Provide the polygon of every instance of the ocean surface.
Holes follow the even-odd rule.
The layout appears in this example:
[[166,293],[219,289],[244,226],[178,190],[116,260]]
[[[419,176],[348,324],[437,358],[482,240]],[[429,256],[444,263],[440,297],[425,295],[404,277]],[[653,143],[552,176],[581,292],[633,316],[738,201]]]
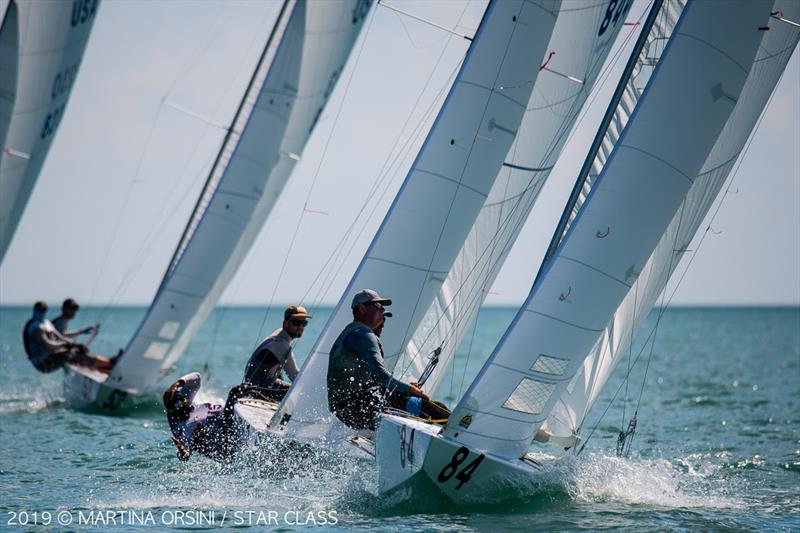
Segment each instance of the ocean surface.
[[[288,531],[313,527],[319,530],[440,531],[715,530],[800,530],[800,308],[667,309],[658,323],[654,348],[637,343],[631,354],[643,353],[625,381],[629,360],[623,360],[597,404],[583,434],[595,431],[581,456],[568,456],[549,472],[545,484],[501,496],[502,502],[458,507],[432,492],[418,491],[412,499],[376,496],[376,471],[370,462],[324,452],[294,456],[285,448],[250,449],[235,465],[222,466],[196,455],[187,464],[177,460],[163,412],[157,403],[142,404],[119,417],[74,411],[63,399],[61,372],[42,376],[29,364],[21,346],[21,328],[30,313],[28,308],[2,307],[0,319],[0,531],[124,531],[221,530]],[[197,369],[205,375],[203,399],[221,401],[229,388],[240,381],[245,363],[258,340],[280,324],[280,310],[257,308],[217,308],[179,362],[174,376]],[[440,398],[453,406],[513,316],[514,308],[490,308],[482,310],[476,330],[462,349]],[[100,321],[103,329],[91,347],[97,353],[112,354],[125,345],[144,313],[144,308],[83,308],[72,325],[77,328]],[[639,404],[638,429],[629,458],[617,458],[614,445],[620,428]],[[314,309],[315,318],[294,351],[304,359],[330,310]],[[656,326],[656,311],[649,317],[648,330]]]

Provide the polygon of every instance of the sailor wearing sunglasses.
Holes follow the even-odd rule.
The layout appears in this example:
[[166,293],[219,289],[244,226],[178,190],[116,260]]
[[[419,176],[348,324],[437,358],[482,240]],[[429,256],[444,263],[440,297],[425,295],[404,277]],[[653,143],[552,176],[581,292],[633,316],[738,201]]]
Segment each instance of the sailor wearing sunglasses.
[[243,382],[260,388],[263,395],[278,402],[284,397],[290,386],[287,382],[282,379],[284,371],[292,382],[300,372],[292,348],[294,340],[301,337],[308,322],[311,317],[305,308],[299,305],[291,305],[285,311],[282,327],[273,332],[255,349],[246,366]]

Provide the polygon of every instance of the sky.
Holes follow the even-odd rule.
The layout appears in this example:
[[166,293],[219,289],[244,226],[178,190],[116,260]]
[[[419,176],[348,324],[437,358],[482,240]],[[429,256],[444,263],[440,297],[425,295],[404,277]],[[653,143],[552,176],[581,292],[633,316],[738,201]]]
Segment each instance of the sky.
[[[250,1],[104,1],[101,5],[70,102],[10,248],[0,268],[0,305],[26,305],[41,298],[55,305],[68,296],[86,305],[147,305],[153,297],[196,200],[213,159],[257,57],[277,15],[278,3]],[[302,301],[335,305],[370,242],[422,141],[451,74],[466,50],[467,40],[377,5],[364,28],[348,64],[282,196],[245,261],[222,298],[221,304],[265,305]],[[700,227],[712,226],[700,249],[693,243],[694,259],[671,300],[672,305],[800,305],[800,59],[796,50],[730,186],[719,213]],[[617,79],[611,75],[574,133],[539,200],[540,205],[526,225],[488,297],[487,304],[514,305],[524,301],[563,204]],[[429,2],[396,0],[390,4],[461,33],[473,34],[485,2]],[[359,237],[347,250],[346,257],[323,286],[313,283],[356,215],[398,140],[407,147],[391,168],[383,195],[370,206],[373,215],[356,220]],[[637,17],[646,4],[637,1],[628,19]],[[433,67],[442,53],[440,69]]]

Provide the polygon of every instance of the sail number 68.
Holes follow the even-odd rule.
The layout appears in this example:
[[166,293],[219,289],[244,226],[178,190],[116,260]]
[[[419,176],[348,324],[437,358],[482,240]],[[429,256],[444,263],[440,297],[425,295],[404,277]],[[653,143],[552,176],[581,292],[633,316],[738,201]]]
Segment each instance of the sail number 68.
[[458,468],[469,456],[469,452],[468,448],[461,446],[455,453],[452,458],[450,463],[446,464],[438,476],[438,482],[443,483],[455,476],[459,483],[456,487],[457,491],[466,483],[470,480],[472,475],[484,458],[484,454],[480,454],[477,458],[467,465],[459,472],[457,472]]

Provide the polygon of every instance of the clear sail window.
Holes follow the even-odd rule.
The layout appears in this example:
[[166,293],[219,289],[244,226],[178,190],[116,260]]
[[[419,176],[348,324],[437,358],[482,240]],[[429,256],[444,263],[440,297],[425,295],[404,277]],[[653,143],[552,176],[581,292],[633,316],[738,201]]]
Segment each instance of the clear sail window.
[[569,363],[569,360],[548,356],[541,353],[531,368],[532,371],[558,376],[563,375]]
[[180,323],[176,321],[166,321],[163,325],[159,333],[159,337],[165,339],[170,340],[174,340],[180,326]]
[[156,342],[152,342],[148,347],[143,356],[146,358],[157,360],[163,360],[170,347],[169,343]]
[[530,414],[537,414],[541,413],[554,389],[556,385],[527,378],[523,378],[519,384],[503,405],[504,408]]

